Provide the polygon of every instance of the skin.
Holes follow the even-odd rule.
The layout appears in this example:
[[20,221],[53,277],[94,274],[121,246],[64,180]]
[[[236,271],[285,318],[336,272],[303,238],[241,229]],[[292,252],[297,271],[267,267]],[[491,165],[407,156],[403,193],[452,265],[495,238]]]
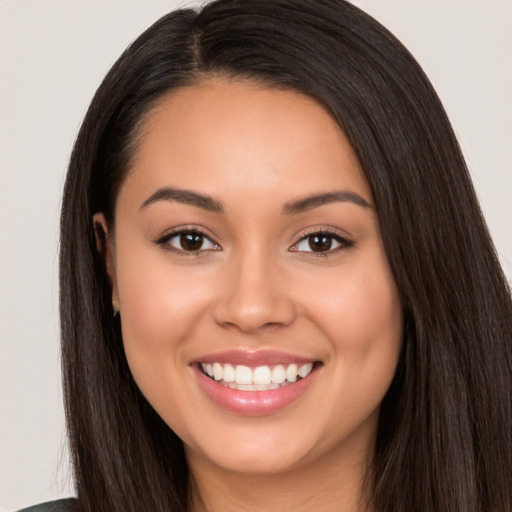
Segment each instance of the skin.
[[[120,309],[125,350],[133,376],[148,401],[185,443],[187,458],[203,501],[208,511],[273,510],[366,511],[361,501],[366,463],[374,445],[380,404],[393,378],[399,354],[402,329],[402,309],[383,246],[371,193],[355,154],[338,126],[319,104],[295,92],[274,90],[246,82],[230,82],[217,79],[171,92],[147,117],[129,173],[119,192],[115,213],[115,231],[107,233],[104,217],[99,213],[94,221],[107,235],[104,252],[113,288],[113,301]],[[242,415],[225,410],[212,401],[200,387],[190,363],[201,356],[234,348],[251,351],[278,350],[321,363],[305,393],[289,405],[269,415]],[[184,189],[212,197],[223,205],[222,214],[166,198],[141,206],[161,187]],[[308,195],[346,190],[362,199],[327,202],[300,212],[283,214],[283,207]],[[180,237],[161,239],[177,227],[198,229],[207,236],[199,253],[180,251]],[[312,232],[332,232],[332,245],[329,251],[313,252],[307,236]],[[189,508],[199,509],[198,501]]]

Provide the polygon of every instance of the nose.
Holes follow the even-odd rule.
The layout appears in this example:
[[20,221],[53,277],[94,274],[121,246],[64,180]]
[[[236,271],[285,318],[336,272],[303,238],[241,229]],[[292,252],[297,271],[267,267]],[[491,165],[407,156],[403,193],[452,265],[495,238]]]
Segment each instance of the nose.
[[229,267],[219,288],[218,298],[213,308],[213,313],[216,323],[224,327],[235,329],[247,333],[252,333],[290,325],[294,321],[296,314],[296,309],[285,274],[270,257],[266,256],[257,249],[250,254],[246,254],[227,263]]

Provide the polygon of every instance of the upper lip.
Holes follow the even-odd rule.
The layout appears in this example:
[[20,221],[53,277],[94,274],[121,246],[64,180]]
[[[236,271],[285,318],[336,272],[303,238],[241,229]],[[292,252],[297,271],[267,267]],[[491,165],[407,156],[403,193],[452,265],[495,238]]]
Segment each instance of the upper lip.
[[191,364],[206,363],[227,363],[252,367],[267,365],[288,364],[302,364],[316,361],[312,358],[303,357],[281,351],[271,350],[262,350],[252,351],[237,349],[233,349],[219,352],[206,354],[194,359]]

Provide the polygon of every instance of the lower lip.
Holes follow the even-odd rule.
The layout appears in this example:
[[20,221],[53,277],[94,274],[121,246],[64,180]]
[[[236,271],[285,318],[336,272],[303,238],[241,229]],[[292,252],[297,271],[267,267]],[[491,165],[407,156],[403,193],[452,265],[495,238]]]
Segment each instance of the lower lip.
[[222,385],[203,374],[197,366],[192,366],[201,387],[213,402],[219,406],[227,410],[238,414],[247,415],[260,415],[269,414],[281,410],[302,396],[313,381],[317,372],[316,368],[306,377],[301,379],[296,382],[276,389],[264,391],[243,391],[230,388]]

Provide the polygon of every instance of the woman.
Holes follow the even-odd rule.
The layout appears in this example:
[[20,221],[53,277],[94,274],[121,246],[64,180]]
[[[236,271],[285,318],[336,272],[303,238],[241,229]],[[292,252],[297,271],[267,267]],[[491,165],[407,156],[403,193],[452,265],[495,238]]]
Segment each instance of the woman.
[[132,44],[116,63],[97,92],[80,131],[70,165],[63,199],[61,261],[61,308],[66,408],[78,497],[76,510],[227,510],[456,511],[503,511],[512,509],[511,376],[512,307],[510,295],[486,229],[459,148],[439,100],[410,54],[381,26],[347,2],[292,0],[226,0],[209,3],[199,12],[184,10],[166,15]]

